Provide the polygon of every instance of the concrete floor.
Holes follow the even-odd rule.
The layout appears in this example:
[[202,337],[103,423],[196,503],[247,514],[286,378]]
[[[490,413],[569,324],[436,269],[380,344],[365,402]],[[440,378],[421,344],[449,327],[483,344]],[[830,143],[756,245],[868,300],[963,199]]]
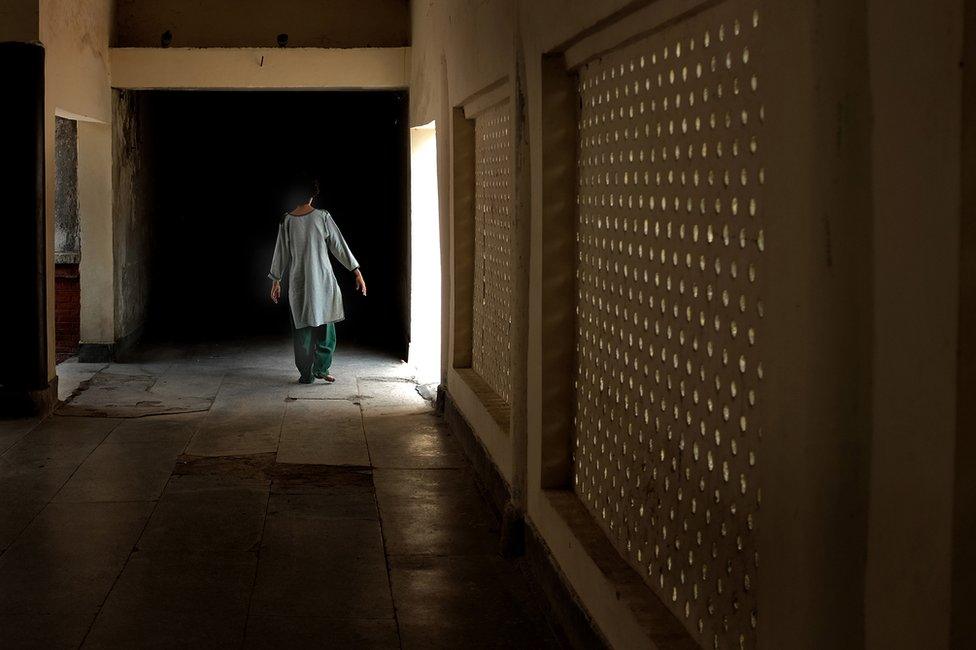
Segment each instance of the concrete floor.
[[497,525],[477,489],[469,465],[439,418],[416,392],[408,366],[378,354],[340,349],[333,370],[337,384],[298,385],[287,341],[151,349],[134,364],[87,365],[68,362],[58,367],[65,406],[51,418],[0,422],[0,648],[72,648],[237,647],[260,648],[558,648],[542,616],[540,602],[518,565],[497,556]]

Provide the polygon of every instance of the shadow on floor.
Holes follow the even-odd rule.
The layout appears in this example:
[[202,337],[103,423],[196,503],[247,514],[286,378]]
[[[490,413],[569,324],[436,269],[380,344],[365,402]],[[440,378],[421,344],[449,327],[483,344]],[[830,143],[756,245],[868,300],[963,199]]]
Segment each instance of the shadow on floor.
[[[471,468],[444,424],[418,392],[408,365],[367,350],[341,350],[335,361],[336,384],[297,385],[287,340],[149,349],[132,363],[83,368],[81,364],[62,364],[70,404],[87,408],[84,416],[69,409],[44,420],[0,421],[0,606],[0,647],[134,648],[159,647],[516,648],[559,647],[543,616],[544,607],[517,564],[498,557],[498,524],[476,486]],[[148,411],[143,401],[207,400],[206,408],[190,412],[122,416],[121,406]]]

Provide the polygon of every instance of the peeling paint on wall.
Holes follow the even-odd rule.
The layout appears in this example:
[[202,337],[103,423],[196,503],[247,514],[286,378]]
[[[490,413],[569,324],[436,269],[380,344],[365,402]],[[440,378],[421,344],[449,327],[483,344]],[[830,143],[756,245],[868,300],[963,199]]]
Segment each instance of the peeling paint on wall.
[[115,90],[113,94],[113,175],[114,197],[113,203],[115,267],[115,339],[136,338],[145,322],[148,307],[151,242],[151,208],[153,201],[149,179],[151,172],[147,165],[153,157],[145,154],[150,145],[144,113],[146,106],[144,99],[137,93]]

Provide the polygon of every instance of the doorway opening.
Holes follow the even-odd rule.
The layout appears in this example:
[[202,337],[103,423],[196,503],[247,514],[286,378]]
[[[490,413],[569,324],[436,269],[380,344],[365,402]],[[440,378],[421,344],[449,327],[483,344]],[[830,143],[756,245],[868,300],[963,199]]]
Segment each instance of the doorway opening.
[[367,299],[356,293],[353,275],[336,262],[334,268],[344,296],[346,320],[338,325],[339,347],[354,344],[407,359],[410,321],[409,226],[407,96],[404,91],[165,91],[117,91],[116,180],[132,190],[132,198],[116,192],[117,291],[122,337],[142,327],[144,341],[183,345],[255,337],[283,337],[292,331],[286,301],[271,303],[268,273],[280,221],[289,209],[283,196],[295,175],[304,171],[319,177],[322,192],[315,206],[329,210],[358,260],[369,288]]
[[418,384],[439,383],[441,359],[441,260],[437,173],[436,123],[432,121],[428,124],[412,128],[410,132],[411,154],[411,315],[409,361],[416,369]]

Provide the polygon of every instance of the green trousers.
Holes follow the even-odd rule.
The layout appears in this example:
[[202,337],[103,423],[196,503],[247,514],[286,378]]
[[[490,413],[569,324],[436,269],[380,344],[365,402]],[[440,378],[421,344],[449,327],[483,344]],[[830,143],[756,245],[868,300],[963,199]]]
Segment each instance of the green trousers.
[[336,332],[334,323],[328,323],[320,326],[299,328],[295,329],[293,334],[295,361],[296,365],[301,375],[301,381],[311,382],[315,376],[325,376],[330,369],[336,344]]

